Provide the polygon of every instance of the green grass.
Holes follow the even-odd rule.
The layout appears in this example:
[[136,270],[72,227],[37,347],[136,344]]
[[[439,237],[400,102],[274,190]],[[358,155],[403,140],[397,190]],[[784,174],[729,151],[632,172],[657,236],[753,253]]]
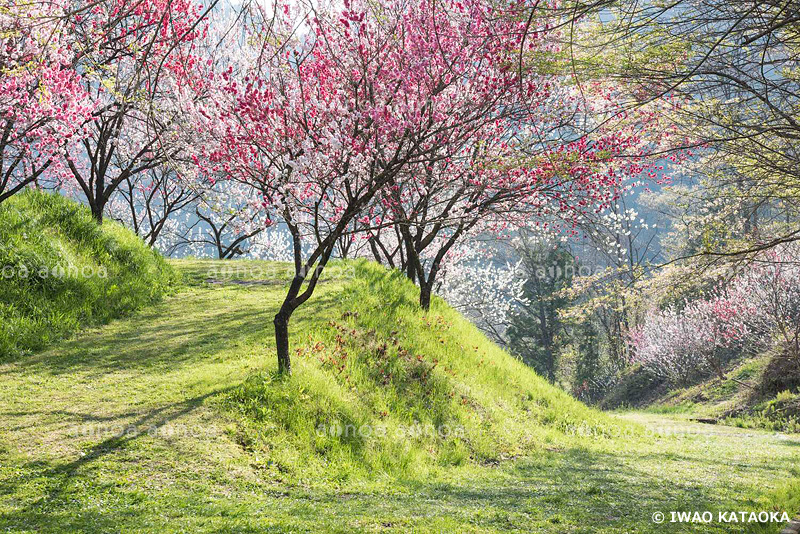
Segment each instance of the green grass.
[[18,357],[72,334],[85,326],[105,323],[155,301],[168,290],[173,281],[172,271],[163,259],[149,248],[134,234],[112,221],[99,225],[92,219],[88,209],[61,196],[34,191],[26,191],[0,203],[0,361]]
[[[186,289],[123,320],[117,320],[27,358],[0,365],[0,530],[14,532],[537,532],[550,533],[779,532],[781,525],[655,525],[651,514],[676,510],[798,510],[800,488],[787,482],[800,477],[800,438],[767,432],[686,423],[672,416],[633,413],[617,416],[592,411],[550,386],[490,343],[462,318],[437,299],[428,315],[414,309],[413,288],[399,276],[365,263],[342,263],[333,268],[312,299],[295,313],[291,323],[294,375],[289,379],[277,379],[271,320],[282,298],[286,278],[273,263],[191,261],[173,262],[186,278]],[[318,425],[384,425],[389,431],[418,423],[463,426],[461,436],[424,435],[404,438],[318,435]],[[220,275],[220,269],[235,264],[236,275]]]
[[646,412],[662,414],[682,414],[687,417],[716,419],[721,424],[745,428],[785,432],[800,433],[800,417],[797,410],[800,405],[800,393],[785,391],[775,396],[765,396],[758,388],[761,376],[769,362],[770,355],[761,355],[736,362],[726,374],[731,380],[721,381],[715,377],[689,387],[676,389],[668,392],[646,408]]
[[752,406],[745,412],[725,419],[725,423],[744,428],[759,428],[784,432],[800,433],[800,393],[784,391],[774,397],[759,402]]
[[[294,476],[309,476],[314,479],[342,481],[352,476],[377,471],[399,476],[426,476],[430,470],[468,462],[486,463],[564,444],[567,434],[580,429],[598,436],[609,436],[618,423],[580,403],[532,373],[528,367],[501,351],[441,300],[435,301],[429,314],[419,313],[416,289],[398,270],[390,273],[372,262],[349,263],[351,278],[338,294],[335,307],[317,306],[315,323],[295,345],[295,375],[287,380],[275,375],[273,367],[253,376],[229,395],[227,405],[242,418],[240,438],[252,450],[268,450],[273,469]],[[410,439],[396,439],[411,434]]]

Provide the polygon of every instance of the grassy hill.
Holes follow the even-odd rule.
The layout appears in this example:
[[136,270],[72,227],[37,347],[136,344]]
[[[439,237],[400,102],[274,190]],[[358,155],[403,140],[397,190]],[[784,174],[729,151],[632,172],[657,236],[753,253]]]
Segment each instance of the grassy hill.
[[797,455],[800,440],[772,433],[682,423],[664,415],[628,414],[623,418],[589,409],[551,386],[494,345],[439,299],[428,314],[416,309],[413,286],[401,276],[366,262],[341,263],[328,270],[313,299],[295,313],[291,323],[294,375],[288,379],[277,378],[271,320],[283,296],[289,266],[266,262],[171,261],[186,281],[181,291],[124,319],[92,329],[31,356],[0,365],[0,529],[15,532],[530,532],[549,533],[774,532],[778,525],[658,525],[651,515],[672,510],[800,510]]
[[463,317],[439,299],[435,301],[429,314],[419,311],[417,289],[398,271],[390,272],[375,263],[361,261],[338,264],[332,274],[343,284],[334,303],[311,304],[307,313],[315,314],[315,324],[309,328],[295,328],[295,374],[286,381],[274,374],[272,357],[265,360],[267,369],[253,375],[228,395],[227,405],[240,416],[239,439],[248,449],[269,451],[271,469],[318,478],[344,479],[353,474],[380,471],[407,476],[438,466],[459,465],[466,462],[493,462],[560,445],[580,432],[600,438],[612,436],[621,423],[583,405],[553,386],[493,344]]
[[166,262],[131,232],[112,221],[99,225],[93,220],[87,208],[61,196],[34,191],[25,191],[0,204],[0,332],[0,361],[18,356],[43,347],[55,340],[68,336],[85,326],[101,324],[153,302],[165,293],[173,280],[173,274]]
[[716,378],[711,378],[688,387],[669,390],[665,388],[657,395],[650,399],[646,409],[654,413],[680,414],[688,418],[699,418],[744,428],[759,428],[776,431],[800,433],[800,392],[795,388],[786,388],[775,374],[772,359],[768,354],[733,362],[725,372],[729,379],[723,382]]

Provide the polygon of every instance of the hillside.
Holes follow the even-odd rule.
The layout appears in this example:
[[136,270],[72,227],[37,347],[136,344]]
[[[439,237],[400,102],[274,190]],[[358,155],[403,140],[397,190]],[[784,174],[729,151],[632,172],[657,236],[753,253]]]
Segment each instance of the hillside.
[[[799,477],[796,439],[763,432],[678,423],[666,416],[629,414],[622,418],[592,410],[551,386],[494,345],[439,299],[428,314],[416,310],[413,286],[402,277],[368,262],[340,263],[330,268],[312,300],[296,312],[291,324],[294,373],[290,379],[276,378],[271,319],[281,300],[289,266],[266,262],[172,261],[184,275],[185,287],[162,302],[23,359],[0,366],[0,529],[13,531],[82,532],[377,532],[664,532],[650,517],[658,510],[796,509],[800,489],[788,482]],[[711,525],[691,532],[773,532],[776,526]]]
[[55,340],[68,336],[84,327],[105,323],[155,301],[165,293],[173,282],[172,271],[163,259],[149,248],[133,233],[111,220],[100,226],[93,220],[87,208],[62,196],[29,190],[10,198],[0,205],[0,357],[1,361],[44,347]]
[[680,414],[684,417],[746,428],[759,428],[783,432],[800,432],[800,392],[793,386],[794,378],[787,384],[786,376],[775,372],[773,360],[768,354],[733,362],[726,371],[727,380],[723,382],[716,378],[711,378],[688,387],[673,389],[661,388],[660,393],[653,396],[640,407],[655,413]]
[[[566,438],[579,432],[607,438],[620,423],[590,409],[547,382],[486,339],[477,329],[441,300],[436,301],[429,314],[421,313],[417,304],[417,289],[398,271],[390,272],[372,262],[341,263],[333,268],[333,277],[343,285],[333,300],[329,296],[306,312],[315,314],[315,324],[305,327],[295,326],[295,374],[286,382],[274,375],[272,358],[266,358],[267,369],[252,376],[228,395],[228,405],[242,417],[240,440],[249,448],[268,447],[274,469],[324,478],[334,472],[337,479],[345,478],[352,472],[380,470],[408,476],[430,467],[496,461],[563,444]],[[410,434],[411,440],[397,439]]]

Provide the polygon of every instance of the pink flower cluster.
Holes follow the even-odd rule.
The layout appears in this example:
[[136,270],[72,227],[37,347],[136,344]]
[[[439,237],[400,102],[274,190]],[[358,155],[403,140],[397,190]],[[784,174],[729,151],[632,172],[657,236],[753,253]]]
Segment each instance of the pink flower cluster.
[[[264,197],[264,208],[320,242],[342,222],[356,221],[362,228],[379,227],[413,214],[404,208],[398,217],[398,206],[418,206],[421,198],[435,194],[441,201],[434,210],[426,203],[428,216],[452,222],[462,220],[476,231],[502,231],[510,225],[557,218],[573,229],[582,213],[600,209],[615,198],[625,177],[661,171],[646,154],[668,134],[658,127],[659,113],[650,108],[623,111],[618,105],[618,94],[605,83],[592,83],[579,93],[559,74],[520,71],[520,45],[526,53],[557,57],[559,37],[552,21],[536,20],[541,27],[533,32],[526,24],[528,5],[518,2],[408,0],[403,2],[348,0],[340,11],[309,10],[305,19],[288,8],[281,13],[253,13],[226,53],[216,52],[184,84],[196,123],[196,149],[191,159],[210,180],[231,179],[254,187]],[[592,118],[592,135],[562,136],[578,115]]]
[[648,312],[643,323],[630,334],[633,361],[640,363],[657,375],[678,383],[684,383],[695,375],[709,370],[724,378],[724,365],[727,360],[745,351],[762,350],[773,347],[794,357],[799,356],[798,343],[800,336],[800,264],[797,247],[785,246],[756,257],[726,283],[718,285],[707,297],[687,302],[680,311],[674,307]]
[[[197,24],[200,16],[199,7],[190,0],[139,0],[133,3],[122,0],[102,0],[84,5],[64,0],[41,2],[9,0],[0,7],[0,154],[0,202],[29,184],[61,186],[72,176],[69,167],[86,165],[85,161],[70,161],[66,155],[91,135],[98,116],[114,106],[132,105],[135,100],[152,99],[156,88],[167,75],[184,76],[196,60],[191,42],[203,33],[204,27]],[[136,80],[135,84],[121,85],[120,79]]]

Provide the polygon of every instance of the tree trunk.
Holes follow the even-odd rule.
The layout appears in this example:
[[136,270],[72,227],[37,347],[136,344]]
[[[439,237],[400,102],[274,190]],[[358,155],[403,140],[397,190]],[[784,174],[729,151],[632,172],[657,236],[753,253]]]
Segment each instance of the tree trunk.
[[274,317],[275,335],[278,360],[278,370],[279,374],[287,375],[291,375],[291,364],[289,350],[289,341],[288,326],[290,314],[282,310]]
[[546,345],[545,351],[546,363],[545,361],[546,369],[546,378],[551,384],[555,384],[555,357],[554,352],[552,349],[552,345],[548,342]]
[[[402,239],[401,243],[404,245],[406,255],[405,266],[406,275],[411,281],[416,283],[417,279],[417,267],[419,263],[418,251],[415,248],[415,244],[408,227],[402,227],[400,228]],[[421,276],[419,279],[421,287],[423,284],[423,280]]]
[[95,183],[94,198],[89,198],[93,218],[99,223],[103,223],[103,214],[107,199],[105,195],[105,171],[98,171],[97,177]]
[[412,282],[416,282],[416,271],[412,263],[409,261],[406,266],[406,275]]
[[96,199],[94,203],[93,201],[90,205],[92,216],[98,223],[102,223],[103,221],[104,204],[97,200]]
[[431,297],[432,291],[432,284],[420,283],[420,307],[427,312],[430,308]]

